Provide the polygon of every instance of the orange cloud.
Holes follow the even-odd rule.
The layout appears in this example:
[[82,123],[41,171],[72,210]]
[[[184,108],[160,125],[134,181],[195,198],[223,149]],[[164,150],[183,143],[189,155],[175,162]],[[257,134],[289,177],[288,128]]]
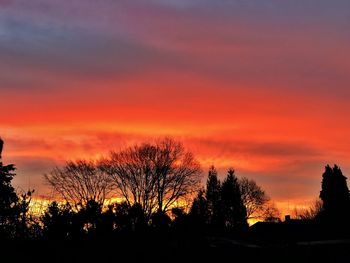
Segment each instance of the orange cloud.
[[269,5],[255,0],[249,6],[243,2],[187,1],[125,1],[95,3],[83,1],[50,1],[43,6],[40,0],[34,0],[24,4],[20,0],[6,2],[0,20],[0,113],[0,135],[5,139],[4,162],[15,162],[19,170],[15,185],[25,188],[30,186],[45,194],[47,188],[42,181],[42,174],[55,165],[61,165],[66,159],[85,158],[97,158],[110,150],[157,137],[170,135],[182,140],[189,149],[193,151],[205,169],[215,163],[223,177],[230,166],[236,168],[238,175],[251,177],[264,187],[275,201],[285,208],[285,203],[303,205],[304,200],[314,200],[318,195],[323,167],[326,163],[338,163],[346,173],[350,169],[349,142],[350,125],[347,121],[350,111],[348,102],[349,92],[349,39],[344,27],[347,5],[344,1],[334,1],[317,6],[274,1]]

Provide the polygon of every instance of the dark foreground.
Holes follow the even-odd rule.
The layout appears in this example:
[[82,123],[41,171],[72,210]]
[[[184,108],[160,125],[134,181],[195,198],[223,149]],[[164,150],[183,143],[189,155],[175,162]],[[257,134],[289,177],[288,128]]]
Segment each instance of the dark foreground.
[[301,241],[282,243],[271,243],[248,240],[238,240],[227,237],[209,236],[198,239],[170,239],[166,237],[127,237],[117,240],[108,240],[104,239],[94,240],[74,240],[50,241],[38,240],[1,242],[1,262],[136,262],[150,262],[154,261],[173,262],[197,262],[201,261],[224,262],[342,262],[350,262],[350,239],[339,239],[310,241]]

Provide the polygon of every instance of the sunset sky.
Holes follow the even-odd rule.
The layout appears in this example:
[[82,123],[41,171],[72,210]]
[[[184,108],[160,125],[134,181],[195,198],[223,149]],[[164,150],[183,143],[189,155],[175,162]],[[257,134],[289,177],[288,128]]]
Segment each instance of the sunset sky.
[[68,159],[95,158],[134,143],[169,135],[181,140],[197,157],[206,173],[210,165],[215,164],[223,178],[228,167],[234,167],[238,176],[245,176],[256,180],[284,212],[297,206],[307,205],[318,197],[322,173],[326,164],[339,164],[345,175],[350,175],[350,2],[346,0],[284,0],[147,0],[12,0],[0,0],[0,135],[5,141],[3,163],[15,163],[18,169],[14,185],[23,189],[34,188],[38,196],[47,195],[49,190],[43,182],[43,174]]

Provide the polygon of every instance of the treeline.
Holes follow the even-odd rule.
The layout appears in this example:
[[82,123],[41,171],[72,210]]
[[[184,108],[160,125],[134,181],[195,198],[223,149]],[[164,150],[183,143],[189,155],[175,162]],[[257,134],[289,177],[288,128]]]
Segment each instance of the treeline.
[[[248,228],[247,219],[261,219],[271,217],[267,208],[269,199],[265,192],[252,180],[245,178],[238,179],[233,169],[229,169],[226,177],[221,184],[215,167],[210,168],[205,189],[201,187],[202,171],[198,162],[191,153],[187,151],[181,143],[169,138],[154,142],[132,146],[117,152],[111,152],[107,158],[93,161],[87,160],[68,161],[63,167],[57,167],[43,177],[63,201],[53,201],[41,216],[30,215],[29,208],[33,190],[21,195],[17,194],[11,184],[15,169],[13,165],[4,166],[1,162],[1,187],[0,220],[1,236],[8,238],[32,238],[67,239],[98,237],[110,237],[132,232],[139,233],[150,231],[176,231],[181,232],[190,231],[222,231],[227,230],[241,232]],[[106,205],[106,200],[118,196],[122,202]]]
[[[201,187],[202,171],[198,161],[181,143],[169,138],[133,146],[111,153],[108,157],[93,161],[89,160],[68,161],[63,167],[56,167],[49,173],[44,175],[45,180],[56,193],[60,201],[53,201],[41,215],[30,214],[30,203],[34,190],[23,193],[16,192],[11,183],[15,173],[15,165],[0,165],[0,239],[10,239],[67,240],[130,237],[134,235],[154,235],[197,236],[217,234],[228,234],[238,237],[247,232],[249,220],[258,220],[281,224],[278,212],[263,189],[250,179],[237,177],[233,169],[229,169],[221,182],[214,166],[209,169],[205,187]],[[350,196],[345,177],[337,165],[332,168],[327,165],[323,177],[320,199],[315,206],[297,215],[299,219],[327,226],[336,226],[342,231],[350,218]],[[106,205],[106,201],[119,196],[119,202]]]

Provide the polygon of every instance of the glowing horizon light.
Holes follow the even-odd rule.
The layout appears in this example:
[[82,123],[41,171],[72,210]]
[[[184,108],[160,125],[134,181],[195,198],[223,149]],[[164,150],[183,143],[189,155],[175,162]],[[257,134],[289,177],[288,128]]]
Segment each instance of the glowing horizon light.
[[172,136],[182,141],[201,163],[205,172],[211,164],[218,166],[220,178],[224,178],[227,168],[234,167],[239,175],[254,179],[276,203],[289,202],[291,208],[318,198],[322,172],[326,164],[338,164],[346,174],[350,173],[349,136],[350,124],[347,120],[350,112],[349,38],[344,21],[348,21],[350,1],[324,1],[318,6],[304,0],[297,4],[293,1],[183,1],[84,1],[49,1],[43,5],[43,0],[20,1],[0,1],[0,90],[2,99],[0,105],[0,135],[5,141],[3,163],[15,163],[18,170],[13,184],[20,189],[34,188],[42,196],[50,191],[41,178],[43,174],[71,159],[96,158],[107,155],[109,151],[163,136]]

